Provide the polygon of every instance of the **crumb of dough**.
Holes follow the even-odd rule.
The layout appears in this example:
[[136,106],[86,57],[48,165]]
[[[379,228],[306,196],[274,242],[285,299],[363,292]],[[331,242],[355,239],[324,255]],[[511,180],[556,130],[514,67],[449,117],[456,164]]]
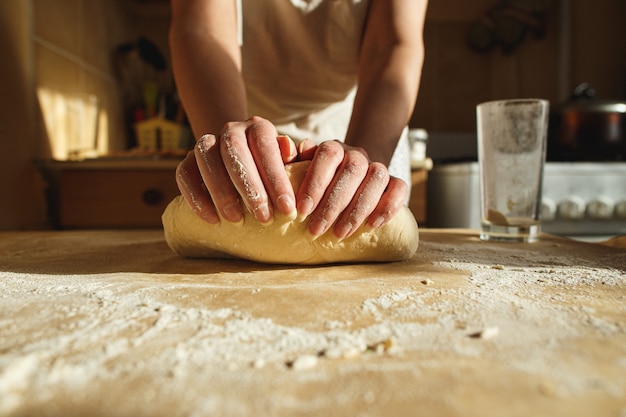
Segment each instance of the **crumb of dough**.
[[294,361],[289,364],[289,368],[296,370],[306,370],[311,369],[317,366],[318,362],[317,356],[313,355],[302,355],[297,357]]
[[472,338],[477,338],[486,340],[491,339],[495,337],[499,334],[499,328],[494,326],[495,327],[486,327],[483,329],[468,335]]

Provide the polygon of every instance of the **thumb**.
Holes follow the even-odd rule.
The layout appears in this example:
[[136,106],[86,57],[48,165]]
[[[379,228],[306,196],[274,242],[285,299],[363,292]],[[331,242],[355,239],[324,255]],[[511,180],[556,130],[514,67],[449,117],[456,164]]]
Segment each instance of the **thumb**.
[[285,135],[278,135],[277,140],[283,162],[284,164],[288,163],[293,162],[296,158],[298,154],[297,149],[293,140],[289,136]]
[[298,154],[298,160],[312,160],[315,154],[318,147],[317,144],[309,139],[305,139],[299,143],[297,152]]

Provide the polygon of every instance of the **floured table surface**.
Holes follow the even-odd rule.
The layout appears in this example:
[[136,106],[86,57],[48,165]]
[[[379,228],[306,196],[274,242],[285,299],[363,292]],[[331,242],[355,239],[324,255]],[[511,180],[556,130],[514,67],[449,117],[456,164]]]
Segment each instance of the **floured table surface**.
[[498,244],[479,241],[474,230],[422,230],[420,248],[413,260],[398,263],[297,267],[271,266],[245,262],[180,259],[168,250],[160,231],[12,232],[0,233],[0,416],[413,416],[626,416],[626,250],[546,236],[535,244]]

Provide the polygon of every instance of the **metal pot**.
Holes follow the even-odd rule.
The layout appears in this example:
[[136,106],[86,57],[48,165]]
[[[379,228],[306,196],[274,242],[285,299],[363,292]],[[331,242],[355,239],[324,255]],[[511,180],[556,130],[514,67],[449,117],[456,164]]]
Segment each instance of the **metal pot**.
[[626,101],[600,100],[595,98],[595,91],[586,83],[581,83],[575,90],[570,100],[551,109],[548,137],[547,160],[552,161],[626,161]]

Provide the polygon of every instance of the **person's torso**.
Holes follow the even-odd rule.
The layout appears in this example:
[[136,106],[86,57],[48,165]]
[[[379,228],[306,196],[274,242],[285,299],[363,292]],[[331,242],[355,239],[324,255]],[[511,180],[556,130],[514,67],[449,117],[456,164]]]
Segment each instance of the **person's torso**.
[[368,0],[241,0],[243,46],[243,74],[246,84],[250,114],[256,114],[278,123],[292,122],[323,110],[332,104],[346,100],[356,85],[359,51],[369,4]]

